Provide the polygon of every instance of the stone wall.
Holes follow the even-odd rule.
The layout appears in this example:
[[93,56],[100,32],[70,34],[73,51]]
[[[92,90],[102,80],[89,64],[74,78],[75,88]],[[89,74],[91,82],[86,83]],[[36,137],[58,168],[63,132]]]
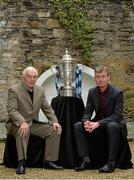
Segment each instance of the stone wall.
[[110,66],[112,75],[112,79],[113,83],[118,84],[122,89],[126,89],[130,87],[134,87],[134,62],[133,64],[134,56],[134,3],[131,1],[125,1],[115,0],[113,1],[100,1],[94,5],[92,10],[89,10],[89,16],[91,19],[92,24],[93,28],[93,40],[92,53],[95,64],[102,63],[108,64]]
[[[50,67],[52,64],[56,64],[61,58],[65,51],[68,46],[69,54],[78,61],[76,62],[84,63],[81,54],[81,50],[78,45],[71,38],[70,34],[61,27],[56,18],[52,0],[17,0],[5,1],[0,0],[0,73],[0,121],[4,121],[8,118],[6,109],[7,91],[10,85],[17,82],[20,78],[22,69],[29,65],[34,65],[38,70],[40,74]],[[134,89],[134,4],[132,0],[124,1],[119,0],[107,1],[99,0],[94,0],[92,8],[87,10],[90,22],[92,25],[93,30],[92,35],[92,64],[89,65],[93,68],[99,64],[108,64],[112,75],[111,82],[126,91]]]

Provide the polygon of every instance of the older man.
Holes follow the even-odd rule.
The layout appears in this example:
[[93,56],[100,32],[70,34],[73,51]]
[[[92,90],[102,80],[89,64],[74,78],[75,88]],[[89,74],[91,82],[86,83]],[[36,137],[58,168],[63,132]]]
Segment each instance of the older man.
[[[25,174],[25,163],[27,158],[26,153],[27,155],[27,148],[30,134],[38,136],[45,139],[46,142],[44,159],[43,166],[43,167],[51,169],[62,169],[62,167],[58,165],[54,162],[58,160],[59,146],[61,131],[61,127],[51,107],[48,103],[43,88],[36,85],[35,84],[38,77],[38,73],[36,69],[33,67],[28,67],[22,71],[22,80],[20,84],[15,85],[9,89],[8,94],[8,98],[7,107],[9,115],[9,119],[6,123],[8,134],[10,134],[14,136],[16,140],[16,144],[18,159],[18,167],[16,171],[17,174]],[[47,124],[43,123],[38,123],[38,119],[39,111],[41,108],[42,110],[48,119],[48,123]]]

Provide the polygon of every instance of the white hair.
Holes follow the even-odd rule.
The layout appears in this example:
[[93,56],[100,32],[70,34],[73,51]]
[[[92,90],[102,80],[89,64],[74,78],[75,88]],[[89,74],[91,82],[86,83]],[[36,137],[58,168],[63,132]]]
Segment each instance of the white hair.
[[37,75],[38,77],[38,72],[36,68],[30,66],[26,68],[22,71],[22,77],[25,77],[27,74],[27,72],[32,71],[34,71]]

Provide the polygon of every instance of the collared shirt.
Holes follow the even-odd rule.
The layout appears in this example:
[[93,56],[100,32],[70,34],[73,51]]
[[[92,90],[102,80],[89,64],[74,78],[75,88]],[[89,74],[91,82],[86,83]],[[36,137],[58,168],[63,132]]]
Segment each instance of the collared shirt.
[[100,92],[99,90],[99,111],[98,118],[96,119],[100,120],[104,118],[105,110],[105,105],[107,96],[108,86],[107,88],[104,92]]

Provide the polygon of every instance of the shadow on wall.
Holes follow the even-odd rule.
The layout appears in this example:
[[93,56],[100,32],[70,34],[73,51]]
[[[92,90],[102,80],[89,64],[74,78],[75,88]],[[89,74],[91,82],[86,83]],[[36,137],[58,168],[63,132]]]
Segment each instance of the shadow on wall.
[[[52,69],[48,69],[48,70],[41,74],[39,78],[38,79],[36,84],[44,87],[44,89],[47,99],[49,103],[50,104],[51,104],[51,100],[58,95],[57,94],[57,93],[55,85],[55,74],[50,70]],[[86,103],[87,96],[88,94],[88,90],[93,87],[95,86],[94,75],[94,70],[86,66],[80,64],[80,65],[82,69],[82,98],[84,102],[85,105]],[[42,111],[40,111],[39,116],[39,121],[41,121],[46,122],[47,120],[45,116]]]

